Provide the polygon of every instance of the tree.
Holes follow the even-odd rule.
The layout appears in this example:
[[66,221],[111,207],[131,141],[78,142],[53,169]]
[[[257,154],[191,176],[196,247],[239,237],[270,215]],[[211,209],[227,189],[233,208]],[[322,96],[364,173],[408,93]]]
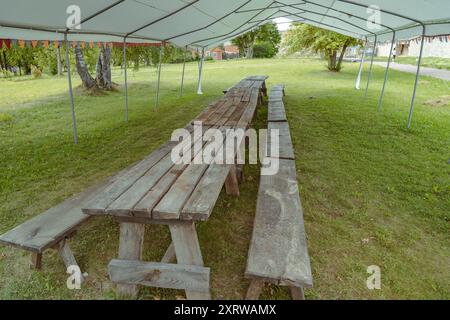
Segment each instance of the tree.
[[232,42],[234,45],[238,46],[240,51],[242,55],[249,59],[253,58],[254,48],[255,44],[260,43],[269,43],[272,47],[275,52],[278,52],[278,46],[281,41],[281,36],[275,23],[270,23],[262,26],[233,39]]
[[283,44],[283,46],[288,54],[291,54],[305,49],[309,49],[316,53],[321,53],[325,55],[328,61],[328,70],[338,72],[342,69],[342,63],[346,49],[350,46],[361,45],[361,41],[354,38],[323,29],[314,26],[303,24],[295,24],[292,28],[287,31]]

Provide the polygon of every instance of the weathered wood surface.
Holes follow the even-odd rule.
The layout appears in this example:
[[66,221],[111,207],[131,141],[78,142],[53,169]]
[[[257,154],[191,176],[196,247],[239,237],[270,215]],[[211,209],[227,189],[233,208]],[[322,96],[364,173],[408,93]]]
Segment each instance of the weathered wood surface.
[[[142,252],[144,239],[145,229],[145,225],[141,224],[133,223],[121,223],[120,226],[119,254],[118,257],[122,260],[141,260],[142,256]],[[117,287],[117,291],[120,296],[127,297],[136,298],[138,293],[138,289],[137,285],[133,284],[119,284]]]
[[271,122],[286,122],[287,120],[284,104],[282,100],[279,101],[269,102],[268,107],[268,121]]
[[253,233],[247,261],[246,276],[285,285],[312,287],[312,278],[301,205],[296,177],[295,161],[280,159],[280,167],[278,173],[273,176],[261,176]]
[[42,253],[40,253],[32,252],[31,255],[30,264],[30,268],[33,269],[37,270],[41,269],[42,265]]
[[276,158],[285,159],[295,159],[294,149],[293,146],[290,134],[289,126],[287,122],[269,122],[268,125],[268,141],[267,139],[268,145],[268,153],[271,157],[275,157],[275,155],[272,151],[277,147],[274,143],[271,135],[277,132],[272,130],[278,130],[279,137],[278,154]]
[[[203,267],[203,260],[194,222],[181,222],[177,223],[169,224],[172,239],[175,249],[178,264],[193,265]],[[199,291],[190,289],[186,291],[187,299],[194,300],[210,299],[210,292]]]
[[246,296],[246,300],[258,300],[264,286],[264,281],[262,280],[257,279],[253,279],[250,284],[249,288],[248,288]]
[[88,220],[90,217],[82,213],[82,207],[91,199],[123,174],[119,173],[118,175],[103,182],[77,195],[23,223],[11,230],[0,236],[0,243],[16,246],[23,249],[38,253],[42,253],[48,248],[52,247],[69,235],[77,228]]
[[111,281],[116,283],[148,286],[173,289],[182,289],[202,293],[209,294],[210,269],[205,267],[189,265],[134,261],[132,260],[122,260],[114,259],[109,264],[108,269]]

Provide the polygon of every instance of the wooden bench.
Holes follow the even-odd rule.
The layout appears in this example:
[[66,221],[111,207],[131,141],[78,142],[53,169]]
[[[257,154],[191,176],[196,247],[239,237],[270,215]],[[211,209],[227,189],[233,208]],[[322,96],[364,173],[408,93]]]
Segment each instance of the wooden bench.
[[135,165],[128,168],[99,184],[86,190],[80,194],[76,195],[21,224],[0,236],[0,243],[20,248],[31,252],[31,260],[30,267],[34,269],[41,269],[42,257],[44,252],[49,249],[54,249],[58,251],[66,267],[74,265],[78,265],[74,256],[67,242],[68,239],[73,236],[78,228],[82,225],[87,222],[90,217],[82,212],[82,208],[92,201],[96,194],[104,192],[126,177],[131,172],[135,171],[149,162],[157,160],[163,155],[168,153],[176,143],[169,142]]
[[43,252],[49,249],[56,249],[59,253],[66,267],[77,264],[72,252],[66,240],[72,236],[81,225],[87,221],[89,217],[83,214],[81,209],[86,202],[97,192],[113,181],[110,179],[104,183],[89,189],[82,193],[73,197],[35,217],[29,220],[0,236],[0,243],[17,247],[31,252],[31,260],[30,267],[36,269],[40,269],[41,265]]
[[292,145],[287,124],[280,119],[279,115],[284,114],[284,106],[278,103],[284,94],[284,87],[276,86],[269,95],[269,118],[277,122],[269,122],[269,128],[281,128],[280,143],[280,157],[270,160],[279,162],[279,171],[274,175],[261,175],[257,201],[257,205],[252,238],[249,250],[245,277],[252,279],[246,298],[252,300],[258,298],[265,283],[269,283],[290,287],[293,299],[304,299],[303,287],[312,287],[312,277],[301,204],[296,174],[295,161],[293,156]]

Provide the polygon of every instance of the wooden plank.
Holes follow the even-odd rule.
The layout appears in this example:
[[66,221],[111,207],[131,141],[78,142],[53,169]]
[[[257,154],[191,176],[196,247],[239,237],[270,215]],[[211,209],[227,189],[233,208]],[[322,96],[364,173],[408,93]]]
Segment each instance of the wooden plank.
[[230,127],[236,127],[242,117],[242,116],[246,111],[249,104],[249,102],[239,102],[235,110],[231,116],[228,119],[225,124],[226,125]]
[[161,263],[171,263],[176,261],[176,257],[175,248],[173,242],[169,245],[169,246],[164,255],[162,259],[161,258]]
[[239,197],[240,195],[239,187],[236,170],[236,166],[232,165],[230,169],[227,177],[225,181],[225,186],[226,192],[227,194],[232,196]]
[[180,165],[176,165],[170,169],[168,173],[154,186],[150,189],[148,193],[136,204],[132,210],[132,216],[139,217],[143,217],[152,218],[152,211],[157,204],[166,193],[181,174],[187,167],[187,165],[182,164]]
[[241,118],[239,120],[235,125],[238,128],[247,129],[250,124],[255,116],[257,104],[258,96],[259,95],[258,91],[254,90],[251,97],[250,101],[242,114]]
[[304,292],[302,288],[303,287],[300,287],[290,286],[290,290],[291,294],[293,300],[305,300]]
[[307,249],[306,235],[304,228],[303,216],[296,177],[295,161],[280,159],[280,167],[278,173],[273,176],[261,176],[254,227],[247,261],[246,276],[252,278],[297,286],[312,287],[312,278],[310,261]]
[[126,191],[118,198],[114,202],[110,204],[106,210],[108,214],[116,216],[123,216],[132,215],[131,211],[133,208],[156,184],[174,165],[171,156],[171,152],[155,165],[143,176],[139,179]]
[[[119,259],[126,260],[141,260],[145,230],[145,225],[141,224],[133,223],[121,223],[120,226],[119,257]],[[138,287],[133,284],[119,284],[117,287],[118,296],[136,298],[138,293]]]
[[219,196],[232,165],[225,165],[211,164],[197,185],[182,211],[180,218],[184,220],[194,220],[207,221]]
[[195,164],[193,163],[188,166],[174,183],[169,190],[153,210],[151,215],[155,219],[179,219],[181,211],[184,205],[202,176],[208,167],[206,164]]
[[13,229],[0,236],[0,243],[17,247],[34,252],[41,253],[47,249],[52,247],[65,238],[66,235],[71,234],[74,230],[87,221],[90,217],[84,214],[81,209],[87,202],[118,178],[123,172],[72,197],[50,209],[17,226]]
[[[66,240],[62,240],[59,244],[56,245],[56,248],[60,257],[65,265],[66,269],[73,266],[78,266],[78,264],[75,258],[73,253],[70,248],[69,245]],[[81,282],[84,282],[84,278],[82,274],[81,273],[80,278]]]
[[274,102],[269,102],[268,109],[268,121],[271,122],[286,122],[287,120],[285,109],[283,101],[276,101]]
[[39,270],[42,268],[42,253],[40,253],[32,252],[31,255],[30,265],[30,269]]
[[273,143],[271,138],[272,130],[278,130],[279,134],[279,154],[278,158],[283,159],[295,159],[295,156],[292,142],[290,134],[289,126],[287,122],[269,122],[268,125],[268,155],[273,156],[272,151],[272,143]]
[[251,281],[251,282],[246,295],[246,300],[258,300],[261,293],[264,285],[264,281],[256,279],[255,279]]
[[210,269],[205,267],[191,265],[171,264],[148,262],[144,262],[128,260],[120,260],[114,259],[108,264],[108,269],[111,281],[118,283],[149,286],[153,287],[175,289],[181,289],[198,292],[209,293]]
[[[186,164],[179,164],[173,166],[156,184],[152,186],[152,187],[131,210],[131,215],[137,217],[148,218],[152,217],[152,212],[155,207],[161,200],[168,191],[183,172],[189,166]],[[191,146],[194,146],[196,142],[203,139],[203,135],[200,137],[196,137],[192,139]],[[202,126],[203,134],[210,128],[206,126]],[[191,160],[198,154],[196,153],[192,153]],[[197,153],[202,150],[196,150]]]
[[106,208],[126,191],[149,170],[171,151],[176,144],[175,142],[169,141],[152,153],[142,161],[125,172],[122,176],[107,187],[104,191],[97,194],[93,199],[86,203],[83,209],[84,213],[93,215],[106,214]]
[[[169,225],[171,235],[175,248],[178,264],[203,266],[203,260],[194,222],[180,222],[178,223],[173,223]],[[187,299],[196,300],[211,299],[210,292],[201,292],[194,290],[186,290]]]

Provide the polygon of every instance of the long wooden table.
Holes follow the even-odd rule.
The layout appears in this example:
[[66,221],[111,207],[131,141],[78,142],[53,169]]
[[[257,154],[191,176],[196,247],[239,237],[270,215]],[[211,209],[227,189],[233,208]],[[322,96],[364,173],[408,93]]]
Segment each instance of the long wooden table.
[[[166,288],[184,289],[188,299],[210,299],[209,279],[210,269],[203,266],[203,260],[195,226],[196,221],[207,221],[224,185],[228,195],[239,196],[238,178],[235,164],[174,164],[171,158],[172,149],[179,143],[169,141],[136,165],[124,171],[108,186],[92,198],[83,210],[85,214],[96,216],[114,216],[120,223],[120,239],[118,259],[112,260],[109,265],[110,279],[117,284],[118,295],[134,297],[138,294],[137,285],[142,285]],[[262,102],[262,96],[266,94],[265,76],[253,76],[243,80],[229,90],[223,98],[211,104],[185,128],[192,134],[191,145],[195,144],[200,138],[193,135],[193,124],[201,121],[204,132],[211,127],[223,131],[232,128],[247,129],[256,113],[257,106]],[[164,224],[170,227],[172,242],[161,262],[141,262],[145,224]],[[225,151],[237,153],[237,148]],[[192,159],[198,155],[194,149]],[[176,258],[177,264],[172,263]]]

